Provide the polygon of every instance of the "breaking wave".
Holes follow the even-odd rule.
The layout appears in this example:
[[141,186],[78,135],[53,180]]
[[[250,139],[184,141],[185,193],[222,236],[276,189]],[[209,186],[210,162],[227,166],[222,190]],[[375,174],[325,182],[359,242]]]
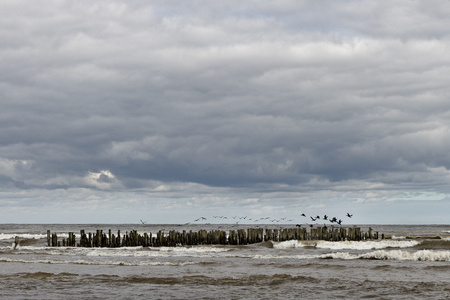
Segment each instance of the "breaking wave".
[[19,238],[20,239],[46,239],[48,235],[44,234],[32,234],[20,233],[16,233],[10,234],[0,233],[0,240],[14,240],[17,235]]
[[[222,253],[231,252],[232,248],[218,247],[206,247],[202,246],[194,247],[157,247],[153,248],[149,247],[131,247],[109,248],[93,248],[71,247],[47,247],[25,246],[21,246],[20,243],[14,251],[17,254],[24,254],[31,253],[35,254],[54,255],[79,256],[96,257],[208,257],[215,256]],[[8,247],[1,247],[0,251],[12,251],[13,246]]]
[[344,250],[344,249],[359,250],[381,249],[388,248],[407,248],[416,246],[420,244],[420,241],[410,240],[389,240],[367,241],[341,241],[337,242],[323,241],[305,241],[289,240],[291,241],[279,242],[275,242],[273,247],[278,249],[297,248],[311,247],[323,249]]
[[332,258],[333,259],[366,259],[383,260],[414,261],[443,261],[447,262],[450,261],[450,251],[439,251],[423,250],[412,252],[401,250],[378,250],[363,254],[353,254],[344,252],[340,252],[321,255],[320,257],[326,259]]

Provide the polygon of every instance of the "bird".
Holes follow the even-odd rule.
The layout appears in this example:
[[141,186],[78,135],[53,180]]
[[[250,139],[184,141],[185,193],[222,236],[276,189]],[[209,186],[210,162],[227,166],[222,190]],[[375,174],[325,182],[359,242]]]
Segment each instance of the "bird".
[[305,217],[307,216],[303,213],[302,212],[301,216]]
[[301,227],[301,224],[296,224],[296,227]]
[[326,220],[328,219],[328,216],[326,215],[324,215],[323,219]]
[[146,224],[147,222],[148,221],[143,221],[141,218],[140,221],[142,224]]
[[347,217],[351,218],[353,215],[354,214],[347,213]]
[[316,221],[316,219],[311,216],[310,217],[312,221]]

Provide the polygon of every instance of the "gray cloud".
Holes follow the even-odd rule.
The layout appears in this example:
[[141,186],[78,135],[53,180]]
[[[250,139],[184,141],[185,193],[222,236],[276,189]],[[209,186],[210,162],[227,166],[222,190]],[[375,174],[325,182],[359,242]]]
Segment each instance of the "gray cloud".
[[[398,1],[387,4],[368,1],[325,2],[301,1],[211,3],[207,2],[129,2],[113,1],[35,4],[18,2],[0,4],[0,104],[0,184],[13,191],[27,190],[31,193],[50,193],[47,198],[55,199],[59,190],[86,189],[95,194],[110,191],[127,194],[137,190],[152,193],[157,188],[160,199],[187,199],[173,189],[181,183],[189,194],[220,198],[224,207],[231,202],[225,195],[233,194],[232,199],[259,199],[260,205],[268,195],[274,196],[273,203],[290,206],[289,201],[274,192],[285,192],[298,201],[330,197],[329,205],[352,193],[351,199],[369,199],[368,190],[380,201],[414,191],[422,198],[425,192],[443,196],[448,194],[449,134],[449,21],[444,13],[449,7],[448,2]],[[208,207],[208,201],[201,196],[196,205]],[[318,191],[329,191],[328,197]]]

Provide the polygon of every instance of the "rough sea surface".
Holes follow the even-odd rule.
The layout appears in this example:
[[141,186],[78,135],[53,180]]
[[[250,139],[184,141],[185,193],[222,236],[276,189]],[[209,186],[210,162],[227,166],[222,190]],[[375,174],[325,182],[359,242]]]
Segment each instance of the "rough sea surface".
[[[450,225],[370,225],[375,230],[389,239],[357,242],[294,241],[278,242],[266,242],[243,246],[210,246],[145,248],[135,247],[109,249],[105,248],[47,247],[47,230],[67,238],[69,232],[79,233],[80,228],[92,233],[99,229],[125,232],[135,230],[154,234],[160,230],[189,230],[236,229],[235,225],[94,225],[41,225],[5,224],[0,226],[0,299],[135,299],[139,298],[156,299],[450,299]],[[14,236],[19,236],[20,245],[14,250]],[[278,228],[271,225],[258,225],[267,228]],[[294,225],[278,225],[286,229]],[[240,229],[255,226],[240,225]],[[365,230],[369,227],[365,225],[361,229]]]

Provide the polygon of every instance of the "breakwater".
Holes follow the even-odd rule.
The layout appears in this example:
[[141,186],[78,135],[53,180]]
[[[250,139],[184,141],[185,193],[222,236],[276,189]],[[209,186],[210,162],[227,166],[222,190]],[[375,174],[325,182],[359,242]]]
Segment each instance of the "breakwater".
[[[363,232],[360,227],[347,227],[331,228],[325,226],[312,228],[309,231],[305,228],[294,228],[274,229],[254,228],[231,230],[228,231],[218,230],[181,231],[171,230],[167,232],[159,231],[155,234],[149,233],[139,233],[134,230],[121,234],[120,229],[116,234],[109,231],[98,230],[94,233],[87,233],[81,229],[78,237],[74,232],[69,232],[68,237],[59,239],[56,233],[52,233],[47,229],[47,243],[49,247],[108,247],[112,248],[119,247],[134,247],[138,246],[149,247],[160,247],[164,246],[168,247],[183,246],[206,245],[245,245],[269,241],[273,241],[278,242],[290,240],[300,240],[355,241],[377,239],[379,238],[378,231],[374,233],[370,227],[367,232]],[[384,239],[384,234],[380,236]]]

